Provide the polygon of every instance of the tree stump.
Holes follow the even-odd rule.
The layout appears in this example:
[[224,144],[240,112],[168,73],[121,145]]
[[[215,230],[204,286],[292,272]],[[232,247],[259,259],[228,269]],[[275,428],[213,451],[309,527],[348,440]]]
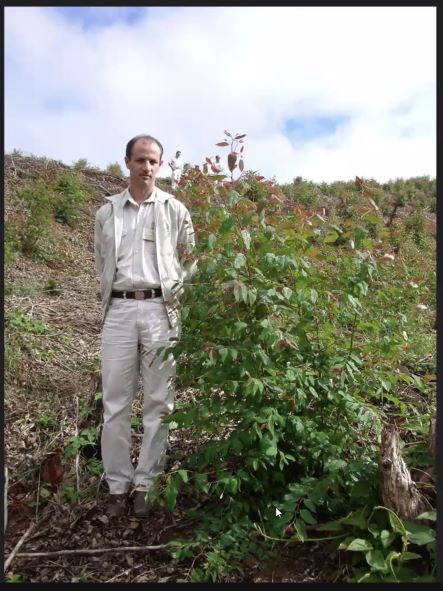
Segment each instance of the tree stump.
[[436,418],[434,417],[430,419],[429,439],[428,442],[428,448],[433,457],[435,463],[436,461]]
[[400,450],[398,432],[394,424],[384,426],[382,433],[380,465],[382,498],[385,506],[395,512],[400,519],[409,520],[414,520],[426,507],[424,500],[411,476]]

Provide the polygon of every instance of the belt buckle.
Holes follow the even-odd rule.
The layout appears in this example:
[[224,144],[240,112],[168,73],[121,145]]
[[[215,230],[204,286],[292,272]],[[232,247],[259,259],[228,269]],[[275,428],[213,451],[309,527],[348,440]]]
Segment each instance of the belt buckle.
[[143,290],[135,290],[134,295],[135,299],[137,300],[141,300],[145,299],[145,295]]

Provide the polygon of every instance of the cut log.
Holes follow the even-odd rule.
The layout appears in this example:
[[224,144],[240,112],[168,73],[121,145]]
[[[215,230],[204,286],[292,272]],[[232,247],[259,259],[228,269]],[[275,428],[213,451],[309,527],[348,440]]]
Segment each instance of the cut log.
[[385,506],[395,512],[400,519],[409,520],[413,520],[426,509],[425,501],[411,477],[410,473],[400,451],[398,431],[393,423],[384,427],[382,433],[380,461],[381,483],[382,497]]

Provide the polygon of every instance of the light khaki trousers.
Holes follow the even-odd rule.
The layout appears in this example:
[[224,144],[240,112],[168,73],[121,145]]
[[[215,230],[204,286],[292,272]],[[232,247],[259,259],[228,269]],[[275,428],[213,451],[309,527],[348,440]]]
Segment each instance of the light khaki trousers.
[[[171,329],[162,298],[139,300],[112,298],[106,317],[102,333],[102,388],[104,417],[101,444],[105,476],[111,494],[121,494],[129,491],[132,485],[135,490],[148,490],[155,477],[163,471],[166,458],[168,427],[161,419],[173,411],[174,400],[175,361],[171,351],[165,360],[163,353],[158,354],[159,348],[173,345],[180,337],[180,325]],[[137,466],[134,471],[130,456],[131,440],[131,405],[138,386],[140,371],[143,385],[143,438]]]

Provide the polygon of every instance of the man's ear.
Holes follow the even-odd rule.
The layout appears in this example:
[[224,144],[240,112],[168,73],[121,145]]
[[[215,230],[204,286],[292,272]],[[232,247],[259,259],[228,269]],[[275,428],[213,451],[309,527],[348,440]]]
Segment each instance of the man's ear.
[[127,164],[129,164],[129,160],[127,156],[125,156],[125,163],[127,168],[129,169],[129,165]]
[[160,160],[159,165],[159,169],[161,167],[164,161],[162,160]]

